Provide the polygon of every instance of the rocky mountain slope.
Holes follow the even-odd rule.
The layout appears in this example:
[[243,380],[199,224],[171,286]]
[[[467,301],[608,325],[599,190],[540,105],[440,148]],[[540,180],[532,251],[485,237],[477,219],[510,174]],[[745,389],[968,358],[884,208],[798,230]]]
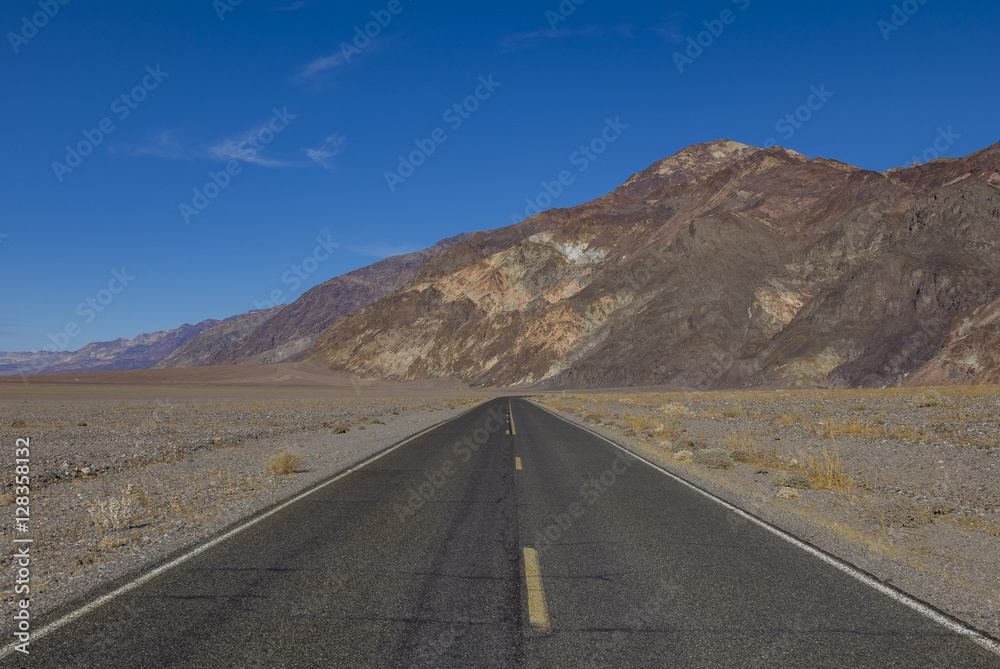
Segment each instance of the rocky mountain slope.
[[310,347],[320,333],[344,316],[405,286],[427,260],[472,237],[471,232],[437,242],[430,248],[408,254],[391,257],[330,280],[309,290],[292,303],[261,311],[250,312],[220,323],[157,364],[157,368],[236,364],[267,364],[292,359]]
[[217,320],[206,320],[196,325],[185,324],[173,330],[142,334],[130,340],[121,338],[108,342],[91,343],[74,352],[0,353],[0,375],[39,374],[102,371],[117,371],[146,369],[182,345],[218,324]]
[[943,160],[880,174],[822,158],[811,159],[779,147],[762,149],[727,141],[692,146],[638,173],[609,195],[576,208],[549,211],[510,228],[477,234],[426,261],[405,287],[343,318],[323,333],[305,356],[311,361],[365,375],[402,380],[453,376],[475,384],[547,384],[555,387],[678,384],[699,388],[780,385],[877,386],[921,381],[978,382],[996,378],[1000,283],[1000,144],[962,159]]

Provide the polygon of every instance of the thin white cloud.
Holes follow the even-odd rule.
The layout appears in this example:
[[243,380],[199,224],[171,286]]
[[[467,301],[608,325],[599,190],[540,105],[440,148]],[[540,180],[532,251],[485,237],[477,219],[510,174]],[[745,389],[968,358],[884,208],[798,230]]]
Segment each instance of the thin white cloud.
[[687,36],[683,31],[681,23],[685,15],[677,13],[674,13],[667,16],[664,21],[648,29],[671,43],[681,44],[685,42]]
[[119,153],[133,157],[151,157],[172,160],[200,160],[207,159],[223,162],[232,160],[272,168],[307,167],[312,163],[280,160],[267,157],[271,150],[269,146],[261,141],[261,132],[270,127],[266,122],[246,132],[206,144],[181,141],[170,129],[161,131],[143,145],[112,146],[109,150],[112,154]]
[[311,78],[318,74],[347,64],[346,57],[339,51],[328,56],[316,59],[308,64],[303,70],[299,78],[303,81]]
[[304,163],[300,163],[271,159],[263,156],[261,151],[257,150],[250,141],[250,138],[257,136],[257,132],[267,126],[265,125],[241,135],[219,141],[208,148],[208,155],[215,160],[223,162],[234,160],[264,167],[276,168],[303,167]]
[[346,137],[342,135],[334,134],[325,138],[324,140],[318,147],[301,149],[310,159],[321,166],[325,169],[330,169],[332,165],[331,159],[340,153],[342,148],[346,142]]
[[504,36],[501,40],[500,46],[502,52],[509,52],[536,48],[547,42],[576,37],[605,35],[606,31],[600,26],[590,26],[585,28],[574,30],[561,29],[557,30],[540,30],[532,32],[516,33]]
[[156,157],[175,160],[183,159],[188,160],[195,158],[196,154],[169,130],[162,130],[143,145],[133,145],[113,146],[108,149],[113,154],[120,152],[133,157]]

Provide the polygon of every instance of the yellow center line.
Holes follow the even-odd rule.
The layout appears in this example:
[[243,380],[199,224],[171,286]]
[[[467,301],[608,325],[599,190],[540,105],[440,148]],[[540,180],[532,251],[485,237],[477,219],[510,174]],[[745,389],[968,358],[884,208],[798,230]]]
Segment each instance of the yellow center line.
[[509,401],[508,404],[508,412],[510,427],[510,435],[516,435],[513,415],[511,406]]
[[541,631],[547,631],[551,629],[536,550],[532,548],[524,548],[525,573],[528,597],[529,621],[534,628]]
[[520,457],[515,457],[515,466],[517,470],[522,470],[522,462]]

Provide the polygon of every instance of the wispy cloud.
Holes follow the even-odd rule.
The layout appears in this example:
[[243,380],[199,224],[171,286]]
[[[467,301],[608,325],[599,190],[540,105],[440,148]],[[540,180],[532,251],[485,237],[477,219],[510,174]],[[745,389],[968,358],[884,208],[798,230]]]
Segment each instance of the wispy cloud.
[[318,147],[302,149],[310,159],[321,166],[325,169],[330,169],[332,165],[331,159],[340,153],[342,148],[346,142],[346,137],[338,134],[334,134],[325,138],[324,140]]
[[557,30],[540,30],[532,32],[515,33],[502,37],[500,45],[502,53],[536,48],[548,42],[576,37],[605,35],[607,31],[603,27],[595,25],[576,30],[561,29]]
[[296,11],[305,7],[308,3],[304,0],[300,0],[298,1],[286,6],[276,7],[271,11],[284,11],[288,12],[292,11]]
[[340,67],[347,64],[346,58],[342,52],[337,52],[330,55],[316,59],[308,64],[302,71],[299,76],[299,80],[307,80],[323,72]]
[[113,154],[120,152],[133,157],[156,157],[175,160],[181,159],[190,160],[198,156],[170,130],[161,130],[144,145],[131,145],[113,146],[108,149]]
[[287,161],[267,157],[271,149],[259,143],[260,133],[269,127],[267,123],[263,123],[247,131],[210,142],[193,142],[181,140],[172,130],[162,130],[142,145],[113,146],[109,150],[112,154],[119,153],[133,157],[150,157],[171,160],[210,160],[224,162],[232,160],[272,168],[307,167],[312,164],[305,161]]
[[665,18],[663,22],[649,28],[649,30],[655,33],[664,39],[672,43],[680,44],[686,42],[686,36],[683,31],[681,23],[685,15],[678,13],[672,13]]
[[226,162],[234,160],[264,167],[275,168],[304,167],[308,163],[277,160],[263,156],[260,151],[252,150],[251,138],[256,137],[258,132],[268,126],[262,125],[246,133],[218,141],[208,148],[209,157],[220,162]]

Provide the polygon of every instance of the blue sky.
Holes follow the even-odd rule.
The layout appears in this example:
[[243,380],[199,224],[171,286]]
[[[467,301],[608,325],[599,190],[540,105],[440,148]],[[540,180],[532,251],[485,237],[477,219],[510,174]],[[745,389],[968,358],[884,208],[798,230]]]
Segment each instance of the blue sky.
[[993,2],[925,0],[818,3],[721,0],[714,2],[429,2],[425,0],[203,0],[162,3],[7,0],[0,9],[0,64],[4,93],[0,172],[0,351],[38,350],[55,342],[66,348],[242,313],[275,297],[289,302],[311,286],[394,253],[417,250],[458,232],[502,227],[522,216],[563,170],[573,175],[551,206],[570,207],[603,194],[651,163],[693,143],[723,138],[759,145],[773,141],[811,156],[831,157],[876,170],[908,164],[937,145],[947,157],[965,155],[1000,141],[999,6]]

